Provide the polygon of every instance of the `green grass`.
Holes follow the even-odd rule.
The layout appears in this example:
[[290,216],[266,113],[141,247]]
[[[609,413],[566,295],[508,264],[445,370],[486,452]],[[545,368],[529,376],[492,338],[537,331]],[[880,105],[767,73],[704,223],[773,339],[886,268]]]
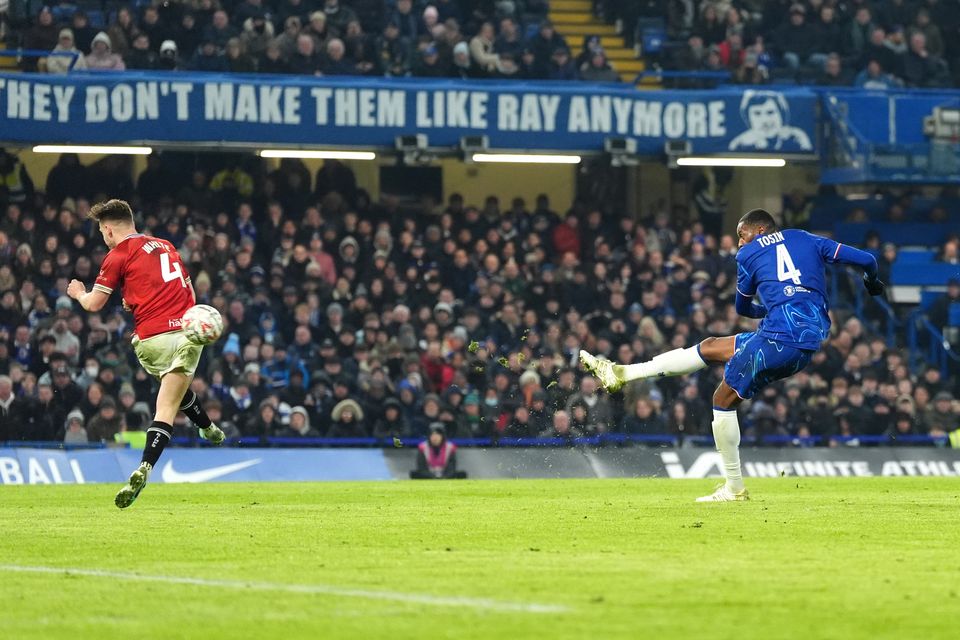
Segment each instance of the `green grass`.
[[373,597],[177,584],[55,573],[19,573],[0,568],[0,637],[5,639],[222,638],[574,638],[956,638],[960,603],[960,480],[927,478],[809,479],[751,480],[754,501],[742,504],[693,504],[691,499],[712,489],[710,482],[665,480],[503,481],[278,484],[150,485],[132,508],[122,512],[113,507],[114,486],[0,487],[0,565],[64,567],[214,580],[236,580],[555,605],[567,608],[560,614],[399,601]]

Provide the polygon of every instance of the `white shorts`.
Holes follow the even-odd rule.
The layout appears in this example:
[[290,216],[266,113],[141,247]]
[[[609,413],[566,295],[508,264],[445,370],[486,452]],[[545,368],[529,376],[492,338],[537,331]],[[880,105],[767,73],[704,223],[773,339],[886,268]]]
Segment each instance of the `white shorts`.
[[137,358],[146,372],[159,380],[168,373],[179,372],[191,376],[195,374],[202,352],[203,347],[189,341],[183,331],[165,332],[141,341],[135,334],[131,341]]

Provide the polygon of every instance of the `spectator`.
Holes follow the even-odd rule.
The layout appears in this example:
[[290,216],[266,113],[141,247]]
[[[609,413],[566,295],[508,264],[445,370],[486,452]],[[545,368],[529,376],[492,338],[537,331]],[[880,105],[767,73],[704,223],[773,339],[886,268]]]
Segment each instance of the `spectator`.
[[339,0],[324,0],[324,8],[323,10],[326,15],[329,26],[334,29],[339,37],[345,36],[350,22],[358,21],[357,14],[348,6],[343,5]]
[[828,56],[823,68],[817,79],[817,84],[824,86],[846,86],[850,85],[850,80],[849,75],[842,65],[841,57],[835,53]]
[[171,40],[166,40],[161,44],[159,53],[158,64],[159,69],[167,71],[176,71],[182,69],[182,64],[179,55],[178,47],[175,42]]
[[877,61],[882,69],[888,73],[896,74],[899,70],[900,66],[900,58],[887,46],[886,33],[882,27],[874,27],[870,34],[870,39],[864,49],[858,65],[861,70],[865,70],[871,61]]
[[902,83],[899,79],[889,73],[886,73],[881,63],[878,60],[874,59],[869,61],[865,69],[860,72],[856,77],[854,81],[854,86],[870,89],[884,90],[901,87]]
[[323,75],[353,75],[357,74],[356,66],[349,60],[345,56],[346,50],[343,41],[338,38],[334,38],[329,40],[326,46],[326,59],[322,68]]
[[862,5],[857,8],[849,27],[845,43],[845,47],[846,55],[852,58],[858,58],[862,55],[870,40],[870,36],[875,26],[870,8],[866,5]]
[[101,402],[96,415],[91,419],[87,421],[86,428],[89,439],[93,442],[114,442],[116,434],[126,430],[122,415],[117,410],[116,403],[112,397],[105,397]]
[[339,401],[331,412],[332,423],[327,437],[336,438],[364,438],[369,436],[364,422],[364,413],[359,404],[350,398]]
[[409,42],[415,41],[420,34],[420,23],[416,15],[413,10],[413,4],[412,0],[396,0],[396,6],[392,13],[388,16],[387,23],[395,23],[399,29],[399,36]]
[[86,444],[90,441],[87,430],[84,426],[84,416],[79,410],[75,409],[69,413],[63,426],[64,435],[62,439],[65,444]]
[[819,43],[817,34],[811,26],[806,22],[806,8],[800,4],[795,4],[790,8],[789,21],[781,26],[774,36],[774,41],[787,67],[793,70],[797,70],[804,66],[816,67],[822,65],[824,58],[823,54],[817,51]]
[[413,75],[419,77],[430,77],[437,78],[446,77],[449,73],[449,69],[442,64],[437,47],[431,43],[422,50],[419,64],[415,65],[413,69]]
[[467,80],[482,77],[485,75],[478,65],[474,62],[470,54],[469,45],[465,42],[460,42],[453,48],[453,59],[451,69],[451,77]]
[[931,54],[926,47],[926,37],[922,32],[916,31],[909,38],[909,50],[903,62],[903,77],[908,87],[933,87],[944,86],[948,81],[948,75],[946,66],[943,60]]
[[124,59],[126,68],[138,70],[153,70],[159,68],[159,55],[151,49],[149,37],[146,33],[139,33],[134,37],[131,49],[126,54]]
[[65,28],[60,30],[58,44],[52,49],[53,53],[68,54],[73,55],[52,55],[47,58],[46,69],[48,73],[57,74],[67,74],[71,69],[82,70],[87,68],[86,62],[82,52],[74,45],[74,34],[71,29]]
[[636,400],[632,414],[625,417],[621,429],[623,433],[630,434],[652,434],[663,433],[667,430],[662,418],[651,400],[647,398],[640,398]]
[[256,69],[255,61],[246,53],[242,41],[238,38],[232,38],[227,42],[225,59],[230,73],[253,73]]
[[442,423],[433,423],[430,429],[430,434],[427,440],[418,445],[417,467],[409,473],[412,479],[462,479],[467,477],[466,472],[457,470],[457,449],[455,445],[447,440],[445,430]]
[[[97,30],[90,25],[88,16],[85,11],[79,10],[73,13],[71,20],[71,30],[73,34],[76,48],[81,51],[89,49],[96,34]],[[123,53],[120,49],[115,47],[118,53]],[[61,36],[63,30],[61,28]],[[111,35],[111,43],[113,39]]]
[[385,75],[400,77],[408,75],[410,71],[410,49],[409,42],[401,38],[398,21],[389,20],[385,26],[382,35],[376,40],[375,49],[379,68]]
[[291,409],[289,421],[289,426],[283,434],[287,438],[320,438],[320,434],[315,428],[311,427],[309,414],[306,408],[302,406],[296,406]]
[[291,71],[284,58],[279,46],[276,42],[270,42],[267,46],[263,54],[257,62],[258,72],[266,74],[283,74],[290,73]]
[[570,51],[565,47],[558,47],[552,54],[547,70],[547,79],[554,80],[577,80],[577,70],[572,61],[570,55]]
[[499,34],[494,42],[494,52],[502,57],[505,53],[512,56],[514,60],[519,60],[522,55],[524,47],[520,35],[518,25],[512,18],[506,17],[501,20]]
[[922,33],[925,38],[926,48],[930,55],[936,58],[942,58],[944,54],[945,50],[944,44],[940,29],[937,25],[932,23],[929,11],[922,7],[917,10],[916,15],[909,33],[909,37],[914,33]]
[[210,72],[225,72],[230,71],[226,57],[222,54],[215,41],[209,37],[205,37],[190,62],[190,69],[197,71]]
[[578,429],[571,426],[571,419],[569,414],[563,410],[554,412],[551,426],[543,431],[539,434],[539,438],[555,438],[564,440],[568,443],[572,443],[573,439],[583,437],[583,433]]
[[125,67],[123,60],[118,54],[112,52],[110,38],[106,33],[101,31],[93,39],[91,51],[84,59],[87,68],[91,70],[123,71]]
[[57,163],[50,171],[47,177],[47,196],[57,207],[67,198],[76,198],[85,196],[87,192],[88,171],[80,162],[79,156],[74,153],[66,153],[60,155]]
[[495,39],[495,30],[494,25],[490,22],[484,22],[480,27],[479,31],[471,40],[469,45],[471,54],[476,64],[487,74],[492,74],[497,68],[499,61],[499,57],[494,49]]
[[192,13],[188,11],[182,15],[179,26],[173,29],[170,38],[163,42],[172,42],[184,51],[193,52],[198,48],[203,37],[203,28],[198,22],[196,16]]
[[611,68],[607,61],[605,53],[601,50],[594,52],[588,64],[580,67],[579,74],[581,79],[586,81],[595,82],[620,82],[620,78],[616,71]]
[[550,20],[545,20],[540,23],[538,32],[530,41],[529,46],[534,56],[533,73],[536,78],[547,78],[550,67],[550,61],[557,49],[567,50],[567,44],[565,39],[555,31],[553,24]]
[[212,43],[216,50],[221,51],[225,48],[229,39],[239,35],[238,30],[230,24],[228,14],[222,10],[218,10],[213,13],[211,22],[204,31],[201,38],[201,48],[206,43]]
[[290,57],[286,65],[289,72],[298,75],[321,75],[321,59],[315,48],[315,40],[308,35],[302,33],[297,40],[297,49],[293,56]]
[[598,393],[597,381],[592,376],[585,376],[581,382],[580,391],[572,396],[568,401],[566,409],[573,414],[576,406],[582,404],[586,409],[586,416],[584,421],[586,434],[592,435],[609,431],[616,426],[612,420],[613,414],[609,397]]
[[[252,419],[248,421],[241,430],[243,435],[264,438],[275,435],[282,428],[277,413],[277,409],[273,402],[269,397],[260,401],[258,407],[258,411]],[[248,408],[249,404],[244,403]]]
[[[264,15],[260,14],[249,18],[243,23],[243,30],[240,35],[239,40],[245,53],[252,57],[258,57],[265,51],[267,46],[274,38],[273,24],[268,21]],[[229,38],[226,45],[229,48],[231,42],[235,38]]]
[[842,28],[836,18],[836,11],[835,7],[828,4],[825,4],[820,7],[818,21],[814,23],[814,29],[818,43],[818,51],[829,54],[840,54],[843,50],[843,35]]
[[[43,6],[39,12],[36,21],[33,25],[26,33],[24,39],[24,46],[29,49],[44,50],[52,50],[58,45],[60,30],[55,22],[53,14],[51,10],[48,6]],[[34,60],[27,58],[30,61]]]
[[117,11],[116,18],[107,31],[110,40],[113,45],[116,52],[123,54],[127,52],[134,37],[138,30],[131,11],[129,7],[121,6]]
[[726,38],[726,28],[720,19],[716,8],[713,4],[705,3],[702,7],[700,17],[694,29],[694,34],[700,38],[705,46],[717,45]]

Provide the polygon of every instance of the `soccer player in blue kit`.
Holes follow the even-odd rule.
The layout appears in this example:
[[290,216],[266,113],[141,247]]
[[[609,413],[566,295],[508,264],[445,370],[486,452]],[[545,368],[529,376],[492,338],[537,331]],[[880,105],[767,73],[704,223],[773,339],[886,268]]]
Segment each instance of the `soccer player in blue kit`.
[[[871,254],[801,230],[792,229],[778,230],[774,218],[766,210],[756,209],[744,215],[738,223],[739,250],[736,257],[738,267],[736,309],[740,315],[761,320],[757,330],[726,337],[710,337],[693,347],[672,350],[644,363],[623,365],[580,351],[580,358],[584,368],[593,373],[607,391],[613,392],[632,380],[689,374],[711,365],[725,363],[723,380],[714,394],[712,431],[725,468],[726,482],[710,495],[698,498],[698,502],[722,502],[747,500],[749,496],[742,479],[739,455],[740,433],[736,409],[742,400],[749,399],[770,383],[790,376],[805,368],[828,335],[830,326],[826,293],[825,265],[836,263],[854,265],[864,269],[863,283],[871,296],[882,295],[886,287],[878,277],[877,261]],[[753,301],[758,294],[763,304]]]

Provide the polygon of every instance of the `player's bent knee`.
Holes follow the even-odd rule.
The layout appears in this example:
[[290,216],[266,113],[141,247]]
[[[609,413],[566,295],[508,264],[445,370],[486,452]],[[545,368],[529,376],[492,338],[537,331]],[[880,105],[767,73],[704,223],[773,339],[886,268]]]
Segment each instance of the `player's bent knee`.
[[722,381],[713,396],[713,406],[717,408],[727,410],[735,408],[739,405],[742,400],[739,395],[726,381]]

